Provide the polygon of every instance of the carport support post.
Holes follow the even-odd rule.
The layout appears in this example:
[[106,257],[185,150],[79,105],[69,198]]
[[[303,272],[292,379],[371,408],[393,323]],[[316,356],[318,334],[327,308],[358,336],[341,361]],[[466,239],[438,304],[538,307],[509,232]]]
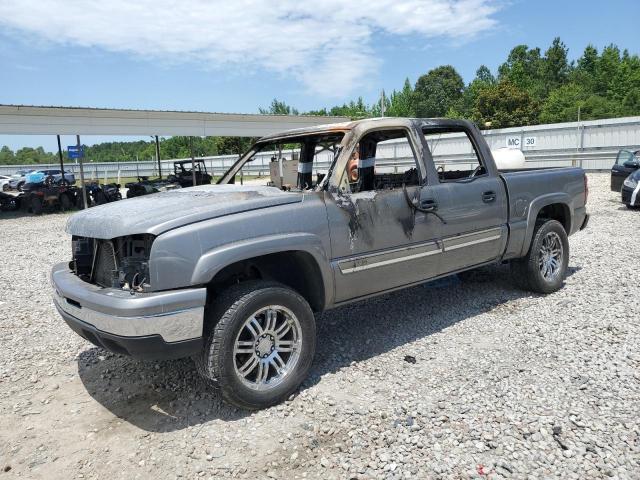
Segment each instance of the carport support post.
[[156,134],[155,138],[156,154],[156,155],[158,166],[159,178],[162,179],[161,161],[160,156],[159,138]]
[[65,174],[63,160],[63,155],[62,151],[60,135],[57,135],[58,152],[61,170],[62,178],[64,182],[65,179]]
[[82,208],[85,209],[87,208],[87,198],[85,185],[83,165],[83,156],[81,148],[80,136],[76,135],[78,151],[79,153],[79,164],[81,193],[82,191],[83,204]]
[[191,135],[189,138],[190,145],[190,149],[192,162],[192,186],[196,186],[197,185],[195,168],[195,159],[193,145],[193,138]]

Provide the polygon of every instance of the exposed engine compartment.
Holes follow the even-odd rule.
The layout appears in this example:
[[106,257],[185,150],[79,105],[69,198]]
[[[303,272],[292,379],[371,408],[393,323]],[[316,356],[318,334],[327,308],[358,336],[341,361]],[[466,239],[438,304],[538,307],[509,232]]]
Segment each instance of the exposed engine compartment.
[[109,240],[72,236],[72,251],[73,259],[70,263],[70,269],[84,281],[108,288],[121,288],[126,290],[142,292],[150,286],[149,266],[148,262],[152,244],[155,236],[147,234],[121,237]]

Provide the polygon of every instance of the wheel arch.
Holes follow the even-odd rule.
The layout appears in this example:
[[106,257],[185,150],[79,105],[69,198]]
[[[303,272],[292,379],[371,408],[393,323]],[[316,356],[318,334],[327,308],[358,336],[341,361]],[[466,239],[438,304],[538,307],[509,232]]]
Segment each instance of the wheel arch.
[[328,259],[319,238],[310,234],[286,234],[238,242],[214,249],[201,256],[197,263],[192,276],[191,284],[207,285],[212,296],[229,285],[256,278],[274,280],[286,285],[300,293],[309,303],[313,311],[323,311],[333,300],[333,282]]
[[530,247],[535,229],[536,223],[542,218],[560,221],[568,236],[572,233],[573,221],[572,210],[570,206],[571,202],[570,196],[564,192],[559,194],[551,194],[536,198],[531,204],[529,211],[527,222],[527,227],[521,256],[526,255]]

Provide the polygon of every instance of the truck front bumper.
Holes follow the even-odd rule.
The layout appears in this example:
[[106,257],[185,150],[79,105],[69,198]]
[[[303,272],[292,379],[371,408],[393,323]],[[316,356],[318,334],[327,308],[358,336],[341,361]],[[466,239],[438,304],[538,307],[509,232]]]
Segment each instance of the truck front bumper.
[[198,352],[202,347],[204,308],[206,301],[206,288],[201,288],[131,294],[124,290],[104,288],[85,282],[69,270],[68,263],[54,265],[51,276],[54,303],[66,323],[78,334],[96,345],[116,353],[124,354],[143,359],[167,359],[185,357]]

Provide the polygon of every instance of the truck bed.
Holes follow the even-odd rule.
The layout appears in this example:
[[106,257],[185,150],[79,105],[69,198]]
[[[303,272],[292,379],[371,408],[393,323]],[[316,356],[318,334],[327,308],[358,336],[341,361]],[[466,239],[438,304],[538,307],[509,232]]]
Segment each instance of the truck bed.
[[510,171],[501,171],[499,175],[505,186],[509,205],[508,220],[510,231],[509,240],[504,259],[514,258],[523,255],[528,249],[535,225],[535,220],[542,208],[553,209],[559,213],[563,219],[563,225],[569,235],[579,230],[583,225],[586,214],[586,179],[583,168],[575,167],[553,167],[549,168],[535,168]]

